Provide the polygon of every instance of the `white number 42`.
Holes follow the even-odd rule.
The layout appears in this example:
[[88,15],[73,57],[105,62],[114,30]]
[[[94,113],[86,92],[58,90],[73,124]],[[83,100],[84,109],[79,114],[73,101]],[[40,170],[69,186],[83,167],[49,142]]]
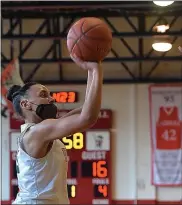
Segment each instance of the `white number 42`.
[[167,141],[176,141],[177,140],[176,131],[175,129],[168,129],[170,130],[165,130],[162,135],[162,138]]

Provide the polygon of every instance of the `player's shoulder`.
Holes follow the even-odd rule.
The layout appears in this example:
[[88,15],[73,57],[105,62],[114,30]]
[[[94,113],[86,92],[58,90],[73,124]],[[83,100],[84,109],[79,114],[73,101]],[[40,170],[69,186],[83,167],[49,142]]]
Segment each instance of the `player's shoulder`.
[[25,128],[25,129],[21,134],[22,141],[25,147],[28,147],[26,146],[31,147],[29,146],[33,147],[31,146],[39,147],[39,145],[43,144],[42,140],[40,139],[42,138],[40,130],[38,126],[39,122],[38,124],[33,123],[35,124],[31,123],[33,124],[29,125],[29,127]]
[[44,150],[42,149],[49,145],[49,143],[46,144],[43,139],[43,135],[42,137],[38,131],[37,133],[37,124],[36,124],[30,128],[24,135],[22,139],[22,143],[20,144],[23,146],[21,146],[28,155],[33,157],[35,158],[37,157],[37,153],[41,154],[40,153],[40,150]]

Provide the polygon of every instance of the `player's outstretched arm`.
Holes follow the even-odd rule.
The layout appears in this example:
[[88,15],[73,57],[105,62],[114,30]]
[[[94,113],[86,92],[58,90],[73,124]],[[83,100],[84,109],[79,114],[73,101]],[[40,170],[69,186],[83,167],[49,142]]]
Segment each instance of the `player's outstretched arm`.
[[[88,95],[92,81],[93,77],[93,74],[91,70],[88,70],[87,85],[85,97],[86,99],[88,96]],[[82,110],[82,107],[74,109],[62,116],[59,118],[63,118],[76,114],[80,114]]]
[[35,126],[31,131],[30,135],[35,136],[35,137],[40,143],[41,141],[46,142],[51,141],[55,139],[59,139],[63,137],[68,136],[75,133],[76,132],[84,131],[84,130],[89,128],[90,127],[97,121],[101,106],[102,91],[103,79],[103,71],[102,67],[100,63],[86,62],[84,62],[74,57],[71,58],[75,61],[76,65],[77,64],[83,69],[88,71],[88,70],[92,72],[92,79],[91,83],[90,88],[88,91],[87,96],[83,105],[82,110],[80,114],[75,114],[67,117],[54,120],[55,119],[51,119],[43,121]]

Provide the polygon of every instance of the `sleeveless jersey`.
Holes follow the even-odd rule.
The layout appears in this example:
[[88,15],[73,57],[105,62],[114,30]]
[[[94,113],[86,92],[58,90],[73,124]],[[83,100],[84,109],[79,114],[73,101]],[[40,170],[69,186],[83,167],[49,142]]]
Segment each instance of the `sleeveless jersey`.
[[33,158],[28,155],[22,148],[21,143],[22,138],[25,134],[34,124],[27,123],[21,126],[21,135],[19,138],[16,164],[17,162],[17,173],[19,192],[13,204],[69,204],[69,201],[67,191],[67,172],[68,162],[67,153],[64,144],[59,140],[54,140],[52,147],[45,157],[38,159]]
[[157,146],[157,149],[170,150],[180,149],[181,147],[181,125],[179,117],[178,109],[176,106],[170,107],[165,107],[161,106],[159,110],[159,116],[158,121],[156,125]]
[[176,106],[170,107],[162,107],[164,106],[160,107],[159,112],[159,117],[158,121],[159,123],[161,122],[165,122],[166,120],[166,124],[168,121],[168,124],[172,124],[176,122],[177,120],[177,122],[181,121],[179,119],[178,108]]

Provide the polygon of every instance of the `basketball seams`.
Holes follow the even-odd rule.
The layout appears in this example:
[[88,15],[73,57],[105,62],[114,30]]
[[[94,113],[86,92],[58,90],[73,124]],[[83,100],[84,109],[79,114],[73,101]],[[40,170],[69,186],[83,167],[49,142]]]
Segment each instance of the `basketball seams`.
[[109,41],[101,38],[95,38],[84,35],[85,38],[92,40],[100,41],[104,42],[108,42]]
[[[80,40],[85,47],[93,52],[95,52],[95,50],[94,50],[87,45],[85,43],[82,39],[83,37],[87,37],[84,35],[94,28],[96,28],[102,24],[100,24],[98,25],[90,28],[85,32],[84,33],[83,28],[84,22],[81,27],[80,27],[82,35],[81,34]],[[88,36],[88,38],[89,38],[89,37]]]
[[[91,52],[95,52],[95,50],[94,50],[87,45],[85,43],[81,37],[80,40],[82,43],[87,49],[93,51]],[[83,35],[82,37],[84,37]]]
[[[79,39],[80,38],[83,36],[77,36],[77,34],[75,30],[75,29],[74,25],[72,28],[75,35],[77,38],[77,42]],[[81,25],[80,27],[81,29],[84,24],[86,20],[84,20]],[[81,31],[82,33],[82,30]]]
[[85,22],[85,20],[82,25],[79,27],[81,27],[81,31],[82,35],[81,37],[85,35],[86,33],[93,29],[98,27],[102,25],[102,22],[101,24],[95,25],[94,26],[89,28],[88,30],[84,31],[83,30],[83,26]]
[[[81,30],[82,35],[83,34],[80,38],[80,39],[82,43],[85,47],[93,52],[94,52],[96,51],[92,48],[91,48],[86,44],[85,43],[83,40],[83,37],[86,37],[89,41],[89,39],[94,40],[100,40],[98,39],[94,39],[89,37],[85,35],[87,33],[94,28],[96,28],[102,25],[103,24],[100,24],[96,26],[93,27],[85,32],[83,32],[83,25],[82,23]],[[104,41],[106,41],[105,39]]]
[[83,31],[83,26],[85,22],[86,21],[84,21],[81,27],[81,32],[82,34],[81,38],[84,34],[85,37],[90,39],[93,40],[107,41],[109,40],[107,39],[108,40],[100,38],[95,38],[86,36],[86,34],[95,28],[97,28],[105,24],[102,24],[104,23],[99,24],[95,26],[95,25],[87,30],[85,31]]
[[[71,28],[76,38],[76,39],[72,37],[67,38],[67,39],[71,39],[74,40],[73,47],[70,49],[71,51],[72,54],[72,50],[76,47],[75,46],[79,40],[79,36],[77,36],[77,34],[75,30],[75,28],[73,25]],[[79,51],[81,51],[80,46],[79,48],[79,44],[78,46],[77,44]],[[81,23],[84,24],[84,21]],[[82,52],[81,55],[82,57]]]
[[[75,41],[75,42],[71,50],[71,54],[72,52],[75,47],[76,46],[77,46],[80,52],[81,58],[83,58],[82,52],[80,48],[78,42],[82,39],[78,37],[74,27],[72,27],[73,32],[77,38]],[[84,23],[84,22],[83,21],[83,23]]]
[[73,46],[71,50],[71,53],[74,47],[77,43],[79,39],[79,37],[78,37],[74,27],[73,25],[72,30],[76,38],[75,40],[74,38],[75,41]]

